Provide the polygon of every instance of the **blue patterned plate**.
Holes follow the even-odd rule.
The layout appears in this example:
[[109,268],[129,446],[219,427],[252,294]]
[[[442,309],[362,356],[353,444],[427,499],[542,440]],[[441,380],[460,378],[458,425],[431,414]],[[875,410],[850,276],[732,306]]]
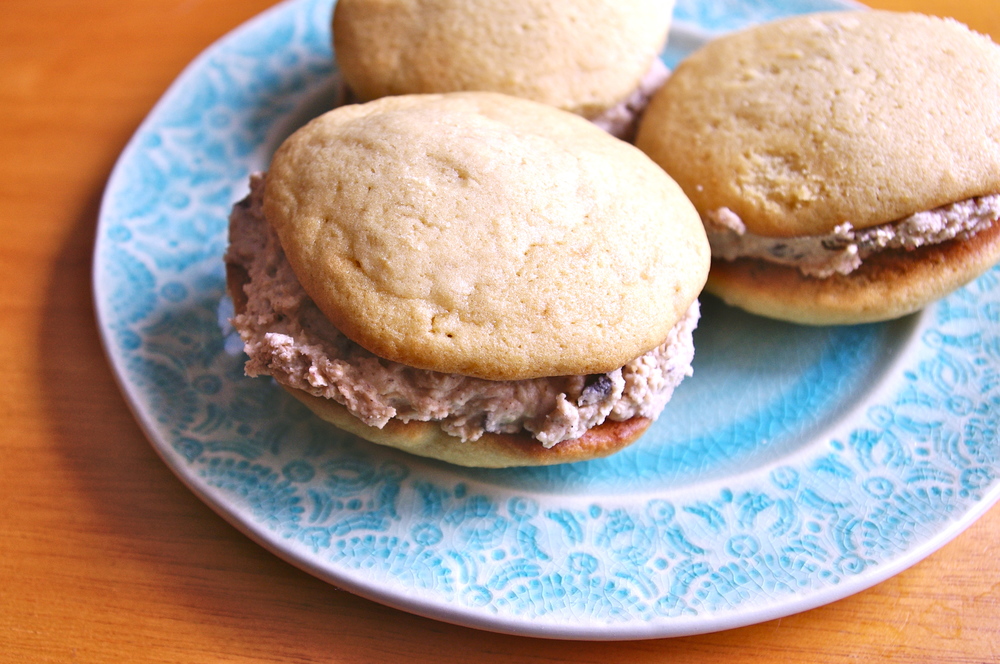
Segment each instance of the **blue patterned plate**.
[[[804,328],[750,317],[707,298],[696,340],[695,376],[682,384],[660,420],[639,443],[609,459],[544,469],[466,470],[361,442],[320,422],[269,380],[243,378],[239,345],[227,331],[222,262],[229,206],[245,193],[247,174],[266,165],[271,152],[291,130],[337,102],[329,35],[330,0],[297,0],[277,6],[224,38],[196,59],[156,106],[123,153],[109,182],[101,211],[94,261],[94,285],[100,326],[111,363],[138,420],[167,464],[202,499],[263,546],[323,579],[380,602],[447,621],[504,632],[564,638],[625,639],[701,633],[766,620],[830,602],[885,579],[929,554],[967,526],[1000,495],[997,403],[1000,399],[1000,273],[994,271],[918,316],[887,324],[839,328]],[[667,62],[716,32],[787,14],[849,6],[840,0],[683,0]]]

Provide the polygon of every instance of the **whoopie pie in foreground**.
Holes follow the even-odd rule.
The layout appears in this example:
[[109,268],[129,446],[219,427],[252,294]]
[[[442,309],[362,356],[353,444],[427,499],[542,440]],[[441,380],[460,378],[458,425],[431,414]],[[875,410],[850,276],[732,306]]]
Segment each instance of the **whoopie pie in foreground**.
[[462,465],[501,466],[562,463],[607,455],[634,441],[660,413],[678,383],[690,373],[699,296],[708,273],[711,253],[697,212],[673,180],[640,151],[573,114],[543,104],[493,93],[394,96],[332,110],[298,130],[277,151],[266,174],[252,177],[250,195],[233,208],[226,261],[229,290],[237,309],[233,322],[246,345],[248,375],[270,375],[324,419],[369,440]]

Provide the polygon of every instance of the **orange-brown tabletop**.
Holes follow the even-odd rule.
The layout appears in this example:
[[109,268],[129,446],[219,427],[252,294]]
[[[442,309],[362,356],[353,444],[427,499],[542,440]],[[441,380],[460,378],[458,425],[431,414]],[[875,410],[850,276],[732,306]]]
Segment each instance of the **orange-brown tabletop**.
[[[183,68],[221,36],[274,4],[268,0],[6,0],[0,23],[0,324],[0,351],[5,371],[0,406],[0,661],[8,662],[443,662],[710,662],[836,662],[887,658],[917,662],[1000,662],[1000,559],[994,551],[1000,536],[1000,507],[989,510],[962,534],[914,566],[866,590],[810,610],[750,626],[696,636],[608,642],[588,642],[505,635],[446,623],[387,607],[338,588],[290,564],[251,540],[206,505],[173,474],[150,444],[124,398],[103,350],[91,288],[91,263],[102,195],[116,160],[145,117]],[[993,3],[976,0],[872,0],[872,6],[952,16],[1000,40],[1000,15]],[[208,236],[203,247],[184,247],[190,254],[217,250]],[[168,282],[158,294],[167,300],[182,295]],[[137,307],[135,295],[106,306]],[[236,91],[251,80],[226,82]]]

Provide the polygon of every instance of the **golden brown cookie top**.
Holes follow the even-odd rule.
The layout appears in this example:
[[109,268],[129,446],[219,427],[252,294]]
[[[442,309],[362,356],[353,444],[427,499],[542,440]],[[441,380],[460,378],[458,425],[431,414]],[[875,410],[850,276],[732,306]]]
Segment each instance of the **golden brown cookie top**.
[[479,4],[465,0],[338,0],[333,21],[333,39],[338,64],[346,82],[364,101],[390,95],[477,90],[494,91],[531,99],[591,118],[626,98],[638,84],[665,43],[674,5],[673,0],[505,0]]
[[495,380],[609,372],[661,343],[701,290],[708,273],[709,248],[698,214],[676,184],[641,152],[574,115],[537,103],[490,92],[390,97],[329,112],[296,132],[276,153],[266,183],[264,210],[303,286],[327,317],[348,337],[379,356],[416,367]]
[[1000,191],[1000,46],[952,20],[879,11],[860,11],[802,16],[766,24],[714,40],[682,62],[647,111],[635,143],[674,176],[702,214],[725,207],[736,213],[752,234],[781,237],[826,234],[845,220],[862,229],[960,200]]

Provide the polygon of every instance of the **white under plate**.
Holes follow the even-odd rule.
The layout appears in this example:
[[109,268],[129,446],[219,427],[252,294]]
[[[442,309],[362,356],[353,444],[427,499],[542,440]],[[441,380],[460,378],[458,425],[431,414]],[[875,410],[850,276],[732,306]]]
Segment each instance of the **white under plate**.
[[[111,363],[139,422],[164,460],[197,495],[263,546],[321,578],[374,600],[434,618],[496,631],[561,638],[618,639],[694,634],[757,622],[827,603],[877,583],[921,559],[953,537],[989,507],[999,495],[1000,284],[996,270],[917,316],[887,324],[837,328],[797,327],[745,315],[706,297],[696,339],[695,375],[682,384],[660,419],[638,443],[609,459],[549,468],[493,471],[457,468],[365,443],[322,423],[269,380],[244,378],[239,348],[226,336],[223,255],[229,206],[245,194],[248,173],[265,167],[274,148],[292,129],[336,103],[335,67],[330,50],[330,0],[295,0],[255,18],[208,49],[183,73],[142,125],[115,167],[102,205],[94,261],[94,284],[99,323]],[[667,64],[710,34],[783,15],[850,6],[838,0],[736,0],[708,3],[681,1]]]

